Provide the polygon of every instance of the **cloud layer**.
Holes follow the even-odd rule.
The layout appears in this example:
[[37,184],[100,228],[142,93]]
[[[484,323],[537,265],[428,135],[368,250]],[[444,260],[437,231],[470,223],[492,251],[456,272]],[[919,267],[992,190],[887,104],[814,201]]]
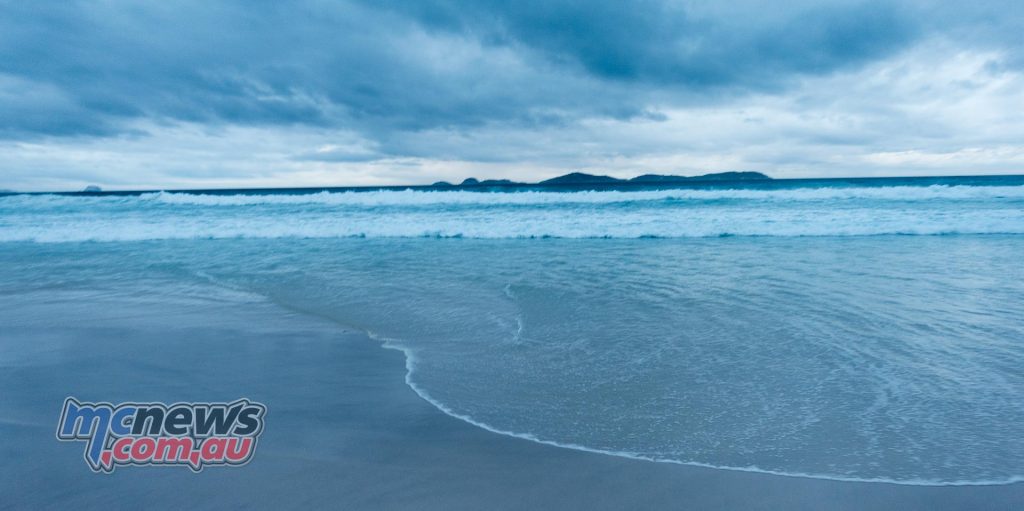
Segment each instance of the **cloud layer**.
[[918,2],[787,2],[784,7],[751,3],[567,1],[477,2],[391,0],[335,2],[28,2],[0,1],[0,188],[66,189],[91,181],[110,187],[261,186],[418,183],[475,176],[535,179],[579,168],[625,176],[649,171],[686,173],[738,169],[761,170],[780,177],[897,174],[1022,173],[1024,14],[1016,2],[938,8]]

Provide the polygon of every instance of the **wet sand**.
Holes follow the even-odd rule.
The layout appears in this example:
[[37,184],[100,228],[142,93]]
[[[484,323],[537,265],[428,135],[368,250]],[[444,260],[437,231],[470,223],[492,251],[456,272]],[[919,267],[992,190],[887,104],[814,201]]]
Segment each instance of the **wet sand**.
[[[797,478],[646,462],[559,448],[495,434],[448,416],[421,399],[404,382],[404,355],[337,324],[282,309],[259,298],[194,289],[153,294],[131,289],[45,291],[0,296],[0,509],[114,508],[185,509],[276,509],[296,507],[354,509],[738,509],[872,510],[1024,509],[1024,484],[963,487],[928,487]],[[63,399],[70,395],[89,401],[230,401],[245,396],[268,405],[267,423],[253,461],[245,467],[210,467],[197,475],[182,467],[121,467],[111,475],[92,474],[82,459],[84,443],[60,443],[53,437]]]

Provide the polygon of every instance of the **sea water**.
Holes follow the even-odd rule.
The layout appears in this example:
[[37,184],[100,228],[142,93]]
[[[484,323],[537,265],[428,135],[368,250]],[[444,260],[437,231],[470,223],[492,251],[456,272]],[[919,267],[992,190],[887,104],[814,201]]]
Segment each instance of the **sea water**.
[[745,182],[683,187],[509,188],[475,190],[279,190],[76,195],[26,194],[0,196],[0,293],[131,287],[141,294],[157,286],[210,285],[261,295],[285,307],[359,329],[407,355],[407,381],[420,395],[448,414],[493,431],[551,444],[652,460],[804,476],[914,484],[1000,484],[1024,478],[1024,177]]

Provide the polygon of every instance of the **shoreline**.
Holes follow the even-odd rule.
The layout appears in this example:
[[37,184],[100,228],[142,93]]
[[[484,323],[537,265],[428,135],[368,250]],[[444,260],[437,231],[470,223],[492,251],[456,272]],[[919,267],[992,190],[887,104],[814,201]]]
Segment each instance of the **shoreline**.
[[[405,383],[422,399],[438,410],[448,416],[494,434],[527,441],[557,448],[608,456],[643,462],[675,465],[705,469],[718,470],[837,482],[884,484],[903,486],[934,487],[979,487],[1012,485],[1024,482],[1024,476],[1013,476],[1005,480],[957,481],[946,482],[923,480],[899,480],[884,478],[860,478],[777,471],[755,467],[742,467],[722,466],[698,462],[690,462],[671,459],[654,458],[632,453],[610,451],[592,448],[581,445],[541,439],[532,434],[513,432],[495,427],[454,411],[446,405],[430,396],[428,392],[412,380],[415,360],[410,349],[398,345],[389,340],[384,340],[381,347],[402,352],[406,361],[406,370]],[[367,335],[373,340],[378,341],[371,333]]]
[[[342,329],[335,323],[251,297],[212,298],[205,287],[185,296],[167,288],[145,299],[129,291],[46,291],[0,296],[0,318],[10,333],[0,356],[0,451],[8,461],[0,469],[0,494],[11,496],[4,505],[18,508],[103,507],[116,494],[119,504],[162,508],[237,506],[268,509],[292,505],[413,509],[518,509],[542,506],[571,506],[597,509],[693,507],[703,509],[1011,509],[1024,500],[1024,483],[992,486],[922,486],[825,480],[652,462],[556,446],[498,434],[456,419],[422,398],[406,381],[410,359],[361,332]],[[194,475],[188,469],[124,467],[109,475],[92,474],[83,464],[81,444],[57,442],[52,436],[60,399],[69,394],[92,400],[210,400],[249,396],[268,405],[267,427],[253,461],[243,468],[214,467]]]

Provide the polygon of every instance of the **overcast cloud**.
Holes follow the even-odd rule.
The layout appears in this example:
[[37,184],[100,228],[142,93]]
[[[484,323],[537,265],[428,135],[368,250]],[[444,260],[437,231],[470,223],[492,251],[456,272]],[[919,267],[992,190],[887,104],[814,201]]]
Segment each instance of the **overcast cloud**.
[[1024,9],[1018,1],[969,3],[849,1],[824,2],[598,1],[346,1],[262,2],[0,1],[0,188],[59,191],[96,183],[108,189],[141,188],[411,184],[476,177],[536,180],[575,170],[626,177],[647,172],[689,174],[729,170],[757,170],[778,177],[1024,173]]

